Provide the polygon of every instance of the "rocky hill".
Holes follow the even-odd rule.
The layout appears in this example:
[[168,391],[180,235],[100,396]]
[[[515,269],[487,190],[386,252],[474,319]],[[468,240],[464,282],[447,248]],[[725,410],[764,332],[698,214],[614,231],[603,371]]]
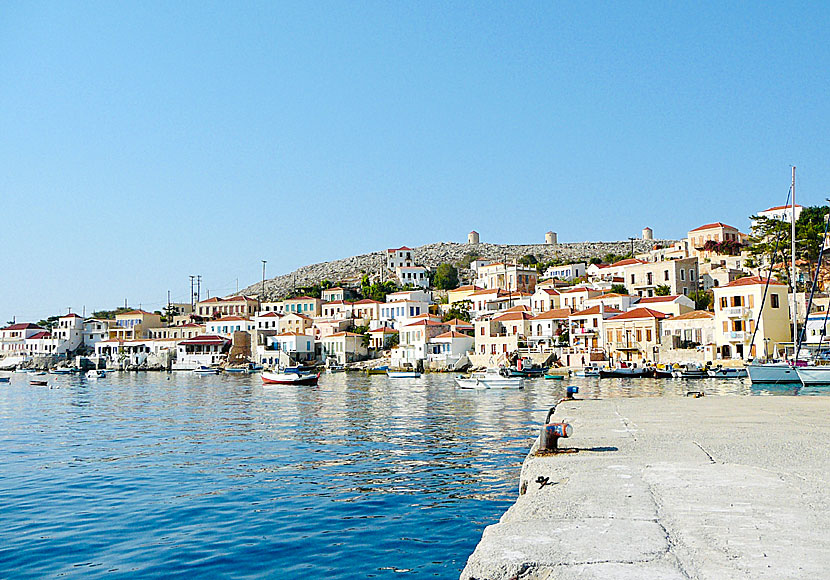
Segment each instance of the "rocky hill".
[[[424,245],[413,249],[414,262],[433,269],[442,263],[456,263],[473,254],[483,259],[510,261],[531,253],[540,261],[559,259],[566,262],[589,259],[593,257],[601,258],[608,253],[625,254],[631,251],[631,241],[593,242],[565,243],[555,245],[537,244],[526,245],[474,244],[443,242]],[[334,282],[356,280],[365,272],[374,280],[382,274],[388,278],[390,274],[385,268],[385,250],[332,261],[304,266],[290,273],[265,280],[265,299],[275,300],[284,296],[296,287],[308,286],[326,280]],[[634,240],[635,253],[648,251],[658,244],[667,245],[673,244],[674,240]],[[240,292],[249,295],[258,295],[261,290],[261,283],[255,283]]]

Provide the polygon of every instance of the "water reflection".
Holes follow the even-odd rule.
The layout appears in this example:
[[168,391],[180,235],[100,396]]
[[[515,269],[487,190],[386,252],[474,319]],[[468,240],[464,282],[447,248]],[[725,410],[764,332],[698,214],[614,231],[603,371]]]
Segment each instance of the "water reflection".
[[101,576],[119,572],[147,576],[279,577],[288,575],[341,578],[391,577],[405,569],[410,577],[456,577],[486,524],[495,522],[516,497],[520,466],[548,408],[563,395],[566,385],[579,385],[582,398],[684,396],[689,389],[730,396],[827,394],[821,391],[775,386],[757,388],[742,380],[573,379],[565,382],[534,380],[518,391],[469,391],[456,389],[451,376],[429,375],[417,380],[394,380],[350,374],[323,375],[318,387],[261,387],[258,376],[197,376],[187,373],[116,373],[95,382],[72,376],[48,377],[55,389],[30,388],[26,375],[17,375],[0,392],[0,502],[0,529],[4,530],[0,568],[29,576]]

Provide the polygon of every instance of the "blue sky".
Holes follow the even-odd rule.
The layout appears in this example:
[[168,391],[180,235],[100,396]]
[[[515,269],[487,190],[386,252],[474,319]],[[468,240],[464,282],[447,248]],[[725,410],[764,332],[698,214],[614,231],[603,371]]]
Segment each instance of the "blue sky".
[[700,224],[719,220],[746,229],[750,213],[785,202],[792,164],[797,165],[799,202],[817,204],[830,194],[828,11],[826,4],[664,3],[305,2],[219,3],[8,2],[0,6],[0,243],[0,321],[37,319],[54,313],[116,307],[127,299],[132,306],[160,309],[170,289],[175,300],[188,300],[189,274],[203,275],[203,293],[226,294],[260,279],[262,258],[268,260],[268,276],[289,272],[298,266],[396,246],[463,240],[473,228],[486,242],[539,243],[548,229],[558,232],[560,241],[626,239],[648,224],[659,237],[678,238]]

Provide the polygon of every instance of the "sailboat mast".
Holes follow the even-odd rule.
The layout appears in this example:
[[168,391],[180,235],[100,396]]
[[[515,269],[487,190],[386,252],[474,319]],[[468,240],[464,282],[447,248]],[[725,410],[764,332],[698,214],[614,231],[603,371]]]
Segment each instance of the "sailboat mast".
[[794,356],[795,356],[796,343],[798,335],[797,332],[797,312],[796,289],[796,221],[795,216],[796,194],[795,177],[796,167],[792,166],[791,203],[791,256],[792,261],[791,268],[792,272],[791,276],[792,292],[792,317]]

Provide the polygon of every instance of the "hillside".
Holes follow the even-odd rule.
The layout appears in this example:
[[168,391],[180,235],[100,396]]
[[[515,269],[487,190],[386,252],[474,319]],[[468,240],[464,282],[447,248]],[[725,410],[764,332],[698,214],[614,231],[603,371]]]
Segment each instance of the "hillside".
[[[557,259],[568,261],[597,257],[601,258],[608,253],[625,254],[631,251],[631,241],[593,242],[565,243],[555,245],[535,244],[527,245],[473,244],[442,242],[424,245],[413,249],[414,261],[418,264],[433,268],[444,262],[456,263],[467,255],[473,253],[484,259],[511,261],[531,253],[541,261]],[[385,269],[385,250],[337,260],[304,266],[290,273],[265,280],[265,299],[279,299],[296,287],[308,286],[326,280],[335,282],[357,278],[365,272],[373,278],[380,276],[381,269]],[[648,240],[634,240],[635,254],[652,249],[655,244],[673,244],[672,240]],[[261,286],[259,282],[244,289],[241,293],[252,295],[259,294]],[[383,274],[388,278],[389,271]]]

